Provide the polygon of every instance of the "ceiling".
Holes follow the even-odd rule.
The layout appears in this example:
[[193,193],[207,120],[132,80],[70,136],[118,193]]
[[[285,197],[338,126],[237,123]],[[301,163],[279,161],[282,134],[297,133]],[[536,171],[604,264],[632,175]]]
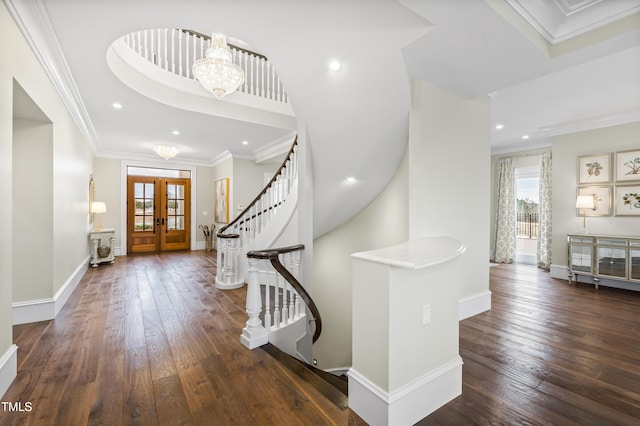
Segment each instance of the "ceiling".
[[[69,74],[72,78],[59,77],[58,88],[71,106],[70,111],[94,145],[98,156],[157,159],[150,147],[156,143],[173,143],[183,150],[174,161],[208,165],[225,152],[244,158],[255,158],[257,151],[284,138],[291,131],[196,113],[162,105],[128,88],[111,73],[104,58],[111,43],[124,34],[147,28],[187,28],[204,33],[220,31],[244,41],[269,57],[286,87],[296,114],[312,144],[315,188],[316,235],[326,232],[359,211],[385,186],[401,160],[408,134],[411,78],[423,80],[464,97],[492,96],[492,125],[501,123],[505,128],[492,131],[492,152],[498,154],[549,145],[554,135],[640,120],[640,0],[482,0],[328,0],[324,2],[232,0],[203,1],[139,0],[108,2],[101,0],[4,0],[33,47],[50,63],[50,76]],[[327,63],[335,57],[343,63],[340,73],[328,72]],[[357,190],[343,186],[346,176],[357,176]],[[117,101],[124,106],[119,111],[110,106]]]

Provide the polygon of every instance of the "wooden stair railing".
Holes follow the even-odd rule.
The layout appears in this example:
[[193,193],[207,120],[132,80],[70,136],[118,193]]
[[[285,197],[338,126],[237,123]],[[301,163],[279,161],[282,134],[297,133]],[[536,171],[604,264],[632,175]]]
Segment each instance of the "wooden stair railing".
[[[241,340],[250,350],[268,343],[270,334],[277,330],[282,329],[294,323],[304,322],[305,331],[307,323],[305,306],[309,309],[312,319],[307,322],[315,324],[312,342],[316,342],[322,332],[322,321],[318,308],[309,294],[295,276],[299,275],[300,253],[304,248],[302,244],[294,246],[249,252],[247,256],[249,263],[247,297],[247,308],[248,320],[242,333]],[[260,261],[267,262],[273,267],[274,274],[265,268],[260,268]],[[263,296],[261,286],[265,287]],[[280,258],[284,258],[284,265]],[[261,273],[264,279],[260,277]]]
[[298,169],[297,158],[297,136],[284,160],[272,178],[262,190],[254,199],[233,221],[221,228],[216,235],[218,239],[218,272],[216,278],[216,286],[221,289],[231,289],[240,287],[244,285],[245,279],[240,263],[250,244],[268,225],[276,214],[297,182]]

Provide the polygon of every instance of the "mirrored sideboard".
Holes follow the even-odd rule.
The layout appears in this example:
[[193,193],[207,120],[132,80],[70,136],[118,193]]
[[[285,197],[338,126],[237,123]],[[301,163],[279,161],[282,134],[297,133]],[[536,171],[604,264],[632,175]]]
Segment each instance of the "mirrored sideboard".
[[581,234],[568,234],[567,238],[568,246],[568,274],[570,282],[577,281],[579,274],[593,277],[594,284],[597,289],[601,278],[640,283],[640,236],[630,237],[603,235]]

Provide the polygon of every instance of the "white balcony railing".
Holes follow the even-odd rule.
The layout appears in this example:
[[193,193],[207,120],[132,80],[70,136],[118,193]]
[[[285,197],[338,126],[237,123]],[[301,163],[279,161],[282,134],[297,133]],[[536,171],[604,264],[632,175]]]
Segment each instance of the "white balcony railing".
[[[210,37],[190,30],[170,28],[143,30],[131,33],[121,37],[125,44],[142,57],[159,67],[165,70],[185,78],[194,79],[192,68],[193,64],[196,60],[204,57],[210,41]],[[271,64],[265,56],[237,47],[230,43],[229,45],[234,63],[243,68],[245,75],[244,83],[236,91],[280,103],[289,104],[289,99],[280,80]]]

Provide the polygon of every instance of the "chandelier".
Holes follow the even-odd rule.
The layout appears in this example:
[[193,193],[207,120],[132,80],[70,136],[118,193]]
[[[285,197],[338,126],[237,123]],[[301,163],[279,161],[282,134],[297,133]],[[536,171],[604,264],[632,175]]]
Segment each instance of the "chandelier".
[[168,160],[173,157],[177,155],[179,153],[179,149],[178,148],[174,146],[161,145],[157,145],[153,147],[153,148],[155,152],[166,160]]
[[218,100],[235,91],[244,80],[244,72],[242,68],[232,62],[232,54],[227,44],[227,37],[222,34],[213,33],[209,48],[207,48],[205,57],[195,61],[192,69],[195,77],[202,85],[206,90],[211,91]]

